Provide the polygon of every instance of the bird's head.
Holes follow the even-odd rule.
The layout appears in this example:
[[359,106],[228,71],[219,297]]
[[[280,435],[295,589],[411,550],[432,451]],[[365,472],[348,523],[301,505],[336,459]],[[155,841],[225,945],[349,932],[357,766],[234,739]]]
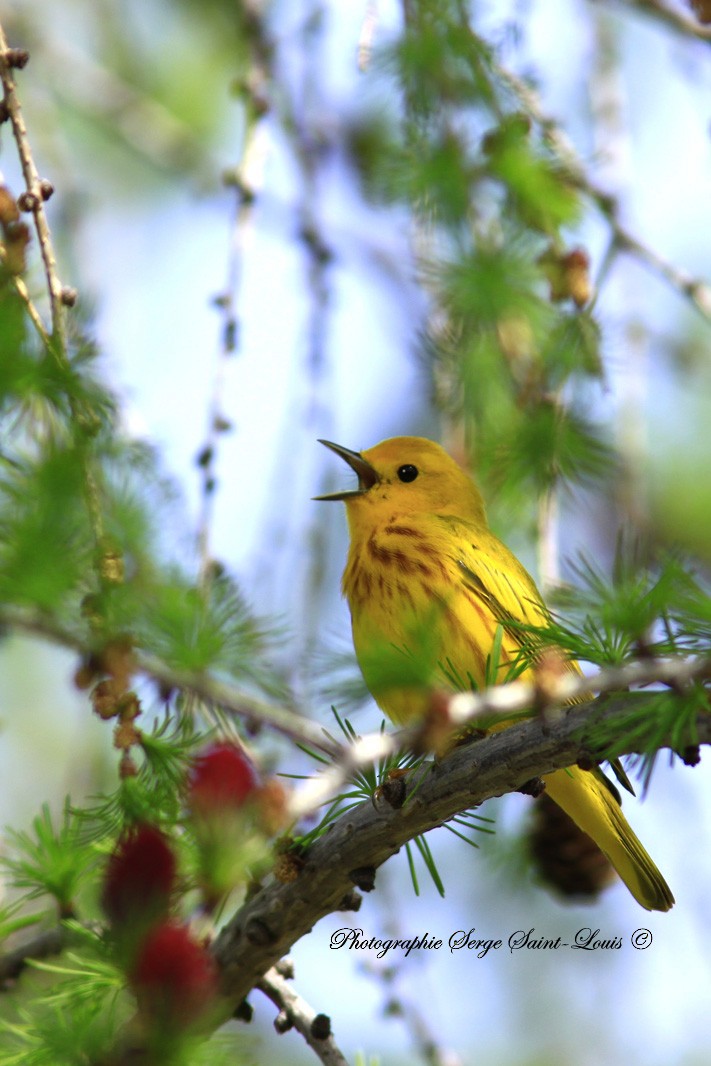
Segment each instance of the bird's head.
[[318,500],[341,500],[346,503],[351,529],[356,525],[395,515],[423,513],[454,516],[477,523],[486,523],[484,507],[480,493],[471,478],[439,444],[424,438],[405,436],[388,439],[360,453],[325,440],[319,441],[344,459],[358,476],[358,487],[317,497]]

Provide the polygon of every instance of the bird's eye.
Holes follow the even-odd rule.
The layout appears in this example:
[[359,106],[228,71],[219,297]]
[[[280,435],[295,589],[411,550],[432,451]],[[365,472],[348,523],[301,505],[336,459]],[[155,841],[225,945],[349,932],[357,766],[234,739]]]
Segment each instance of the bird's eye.
[[417,466],[410,464],[403,464],[397,471],[398,478],[403,482],[408,483],[414,481],[417,477],[419,472]]

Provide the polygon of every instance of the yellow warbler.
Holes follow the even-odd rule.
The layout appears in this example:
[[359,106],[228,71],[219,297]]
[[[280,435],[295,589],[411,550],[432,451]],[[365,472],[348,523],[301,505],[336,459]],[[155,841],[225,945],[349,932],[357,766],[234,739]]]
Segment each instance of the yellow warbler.
[[[366,683],[381,708],[396,724],[415,719],[427,709],[427,690],[435,686],[463,689],[493,681],[487,666],[498,629],[501,640],[499,672],[503,676],[521,647],[514,623],[545,625],[549,618],[533,580],[513,554],[489,531],[482,498],[473,481],[437,443],[418,437],[396,437],[360,453],[326,441],[321,442],[345,460],[358,476],[358,488],[316,498],[345,501],[350,535],[350,548],[342,585],[350,607],[354,645]],[[603,851],[635,898],[645,909],[667,911],[675,901],[667,883],[623,816],[617,796],[599,772],[573,767],[545,775],[546,792]]]

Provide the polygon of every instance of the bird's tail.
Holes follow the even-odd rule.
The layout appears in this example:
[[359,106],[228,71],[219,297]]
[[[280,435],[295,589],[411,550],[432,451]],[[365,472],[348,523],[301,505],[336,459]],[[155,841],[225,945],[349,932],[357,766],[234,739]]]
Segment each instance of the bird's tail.
[[598,846],[609,859],[635,899],[647,910],[667,911],[673,906],[674,898],[664,878],[626,820],[618,800],[599,772],[572,767],[545,776],[546,789],[549,795]]

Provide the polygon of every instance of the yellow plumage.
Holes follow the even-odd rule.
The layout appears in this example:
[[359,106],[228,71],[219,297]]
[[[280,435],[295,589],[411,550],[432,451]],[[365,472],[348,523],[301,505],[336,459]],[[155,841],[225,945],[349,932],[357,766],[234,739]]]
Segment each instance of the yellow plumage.
[[[513,554],[489,530],[480,493],[469,476],[436,443],[415,436],[389,439],[360,454],[325,441],[358,473],[358,488],[320,498],[345,501],[350,533],[350,548],[342,586],[350,607],[355,649],[367,685],[381,708],[394,722],[402,724],[424,713],[431,687],[465,688],[501,679],[520,651],[520,638],[512,622],[544,626],[548,616],[533,580]],[[646,909],[668,911],[674,901],[668,886],[622,814],[619,802],[600,774],[571,767],[545,776],[547,792],[605,853],[637,901]],[[497,679],[487,665],[499,626],[503,635]]]

